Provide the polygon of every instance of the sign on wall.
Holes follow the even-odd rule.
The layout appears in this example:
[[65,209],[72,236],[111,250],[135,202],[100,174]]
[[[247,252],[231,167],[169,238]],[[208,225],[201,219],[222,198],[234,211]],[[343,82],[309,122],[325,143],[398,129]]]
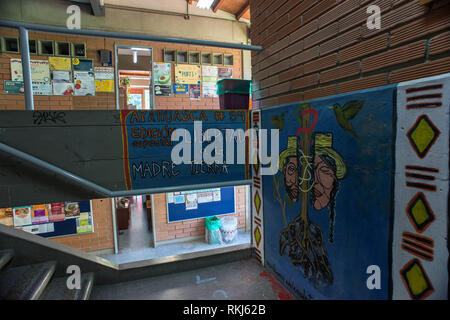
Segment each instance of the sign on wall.
[[96,67],[94,68],[95,76],[95,87],[96,85],[95,91],[98,92],[114,92],[114,68],[110,67]]
[[199,65],[175,64],[175,82],[178,84],[193,84],[191,85],[200,84],[201,82],[201,66]]
[[[50,78],[49,63],[47,60],[30,60],[30,64],[31,70],[32,80],[36,82],[50,82]],[[11,77],[12,81],[23,81],[22,64],[20,59],[11,59],[10,61],[11,73]]]
[[[249,178],[248,166],[244,164],[227,165],[224,158],[222,163],[208,164],[204,161],[194,162],[194,158],[200,156],[200,151],[195,151],[193,141],[199,141],[199,136],[194,133],[194,121],[201,121],[202,130],[205,131],[214,127],[222,132],[225,138],[225,129],[241,129],[245,131],[247,127],[247,112],[243,111],[230,112],[226,111],[180,110],[136,111],[123,110],[121,114],[124,162],[124,173],[128,190],[149,188],[153,186],[176,187],[187,185],[195,185],[209,183],[215,183],[245,180]],[[175,164],[172,158],[172,150],[178,143],[171,140],[172,133],[177,129],[186,129],[185,136],[180,142],[187,140],[190,144],[191,155],[188,163]],[[237,160],[237,152],[233,153]],[[206,140],[202,145],[206,147]],[[226,157],[223,153],[220,157]]]

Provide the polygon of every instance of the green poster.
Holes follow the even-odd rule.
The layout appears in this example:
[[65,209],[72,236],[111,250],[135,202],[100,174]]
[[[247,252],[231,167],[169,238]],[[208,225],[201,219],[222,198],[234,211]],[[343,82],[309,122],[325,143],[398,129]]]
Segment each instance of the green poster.
[[24,85],[22,81],[16,81],[4,80],[4,90],[6,94],[23,94],[24,92]]

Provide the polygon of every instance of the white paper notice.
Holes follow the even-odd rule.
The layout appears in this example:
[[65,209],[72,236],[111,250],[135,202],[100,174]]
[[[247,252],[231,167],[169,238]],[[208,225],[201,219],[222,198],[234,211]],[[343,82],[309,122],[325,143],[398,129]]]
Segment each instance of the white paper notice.
[[201,193],[198,193],[198,203],[205,203],[212,202],[213,200],[213,193],[211,192],[205,192]]
[[220,189],[213,191],[213,201],[221,201],[221,193]]
[[190,210],[197,209],[198,207],[197,194],[193,193],[195,194],[187,194],[186,197],[186,210]]
[[50,82],[32,82],[33,92],[34,95],[52,95],[52,86]]
[[95,94],[95,82],[94,73],[90,71],[75,71],[74,74],[74,86],[75,90],[74,94],[77,96],[94,96]]
[[65,71],[57,70],[53,70],[52,73],[52,79],[53,81],[64,82],[71,82],[71,71]]
[[174,201],[174,194],[172,193],[167,193],[167,199],[168,203],[173,203]]

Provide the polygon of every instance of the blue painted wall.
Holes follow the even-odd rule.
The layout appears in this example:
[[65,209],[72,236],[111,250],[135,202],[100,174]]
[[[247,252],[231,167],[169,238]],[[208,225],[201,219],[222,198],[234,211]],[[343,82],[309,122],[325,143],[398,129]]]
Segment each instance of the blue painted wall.
[[[308,192],[308,220],[317,227],[310,231],[309,238],[320,239],[320,232],[323,238],[322,245],[316,243],[312,245],[317,253],[320,249],[323,254],[315,260],[329,260],[315,265],[323,268],[327,265],[331,273],[317,271],[317,282],[312,278],[305,277],[305,264],[294,262],[301,250],[293,245],[287,246],[283,254],[280,253],[280,239],[282,231],[286,228],[279,200],[274,192],[273,180],[281,177],[284,172],[278,172],[276,176],[263,176],[264,198],[265,264],[272,269],[301,297],[315,299],[389,299],[390,249],[390,242],[392,211],[393,148],[395,129],[393,125],[395,112],[395,85],[310,101],[308,106],[317,111],[317,122],[313,130],[310,145],[314,151],[314,137],[321,133],[332,133],[332,149],[339,154],[345,163],[346,173],[342,179],[337,179],[339,186],[335,199],[334,243],[330,243],[330,210],[328,206],[317,211],[311,203],[311,199],[314,189]],[[297,119],[296,111],[301,102],[262,110],[262,128],[277,128],[283,122],[280,138],[280,152],[286,149],[288,136],[295,136],[300,125]],[[293,201],[290,207],[283,179],[280,191],[286,207],[286,219],[288,224],[298,218],[302,210],[302,200],[300,194],[297,202]],[[362,107],[352,119],[348,119],[351,128],[345,120],[339,125],[333,106],[338,104],[337,108],[351,108],[350,101],[361,103]],[[366,285],[368,275],[365,270],[371,265],[378,265],[381,269],[381,290],[369,290]],[[317,180],[312,169],[309,186],[313,187]],[[291,240],[302,236],[297,227],[297,233],[291,236]],[[298,136],[298,141],[302,140],[301,132]],[[292,250],[291,257],[288,249]]]

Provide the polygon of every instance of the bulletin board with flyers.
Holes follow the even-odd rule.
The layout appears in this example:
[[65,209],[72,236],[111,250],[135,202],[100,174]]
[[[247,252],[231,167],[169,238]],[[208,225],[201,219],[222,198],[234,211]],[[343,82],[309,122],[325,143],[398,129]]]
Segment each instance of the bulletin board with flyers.
[[8,226],[48,238],[75,235],[94,232],[93,216],[92,211],[92,202],[88,200],[72,202],[66,202],[36,205],[0,209],[0,223],[4,224]]
[[169,223],[173,222],[189,220],[207,217],[210,216],[233,214],[235,213],[235,196],[234,187],[225,187],[221,188],[195,190],[180,192],[172,192],[166,194],[167,206],[167,215]]

